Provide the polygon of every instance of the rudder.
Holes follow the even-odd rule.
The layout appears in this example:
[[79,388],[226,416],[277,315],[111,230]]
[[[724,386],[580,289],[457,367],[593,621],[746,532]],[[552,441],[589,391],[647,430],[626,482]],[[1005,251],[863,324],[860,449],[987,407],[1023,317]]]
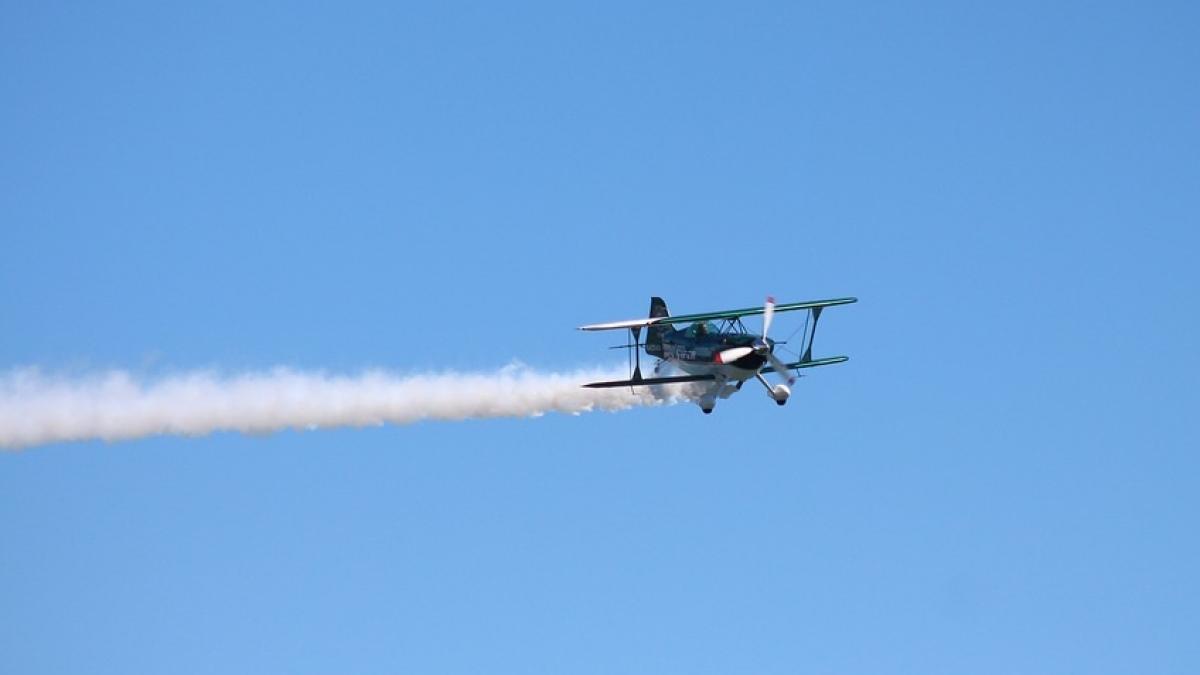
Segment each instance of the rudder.
[[[649,325],[646,341],[646,350],[649,355],[661,357],[663,352],[662,347],[663,336],[666,331],[671,330],[670,325]],[[660,297],[655,296],[651,298],[649,318],[656,318],[669,316],[668,308],[664,300]]]

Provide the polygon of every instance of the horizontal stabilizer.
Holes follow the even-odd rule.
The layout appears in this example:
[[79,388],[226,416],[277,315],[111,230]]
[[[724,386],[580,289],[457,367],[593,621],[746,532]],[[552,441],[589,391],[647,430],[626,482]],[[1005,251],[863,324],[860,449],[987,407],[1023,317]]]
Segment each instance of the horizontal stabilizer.
[[609,381],[589,383],[582,386],[589,388],[610,388],[649,385],[705,381],[710,381],[715,379],[713,375],[684,375],[680,376],[645,378],[632,380]]
[[[836,356],[834,357],[805,361],[801,361],[785,364],[788,370],[800,369],[841,363],[849,360],[849,356]],[[776,372],[775,368],[771,367],[766,367],[760,372],[767,373]]]

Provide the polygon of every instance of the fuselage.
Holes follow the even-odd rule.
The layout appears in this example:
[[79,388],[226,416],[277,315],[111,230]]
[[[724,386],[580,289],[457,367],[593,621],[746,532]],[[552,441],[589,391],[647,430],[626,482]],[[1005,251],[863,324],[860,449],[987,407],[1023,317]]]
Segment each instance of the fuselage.
[[[728,379],[741,381],[753,377],[766,362],[766,357],[760,353],[750,353],[730,363],[721,363],[716,360],[717,354],[738,347],[754,347],[763,343],[764,337],[747,333],[722,333],[710,328],[697,328],[702,324],[696,324],[685,329],[665,331],[661,334],[661,341],[656,343],[647,342],[646,350],[649,355],[664,359],[688,374],[699,375],[721,375]],[[764,340],[773,352],[775,341],[768,339]]]

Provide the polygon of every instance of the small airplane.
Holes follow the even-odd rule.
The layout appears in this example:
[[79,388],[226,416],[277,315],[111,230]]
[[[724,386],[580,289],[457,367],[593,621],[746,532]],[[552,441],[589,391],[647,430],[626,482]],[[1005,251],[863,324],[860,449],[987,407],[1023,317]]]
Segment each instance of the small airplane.
[[[582,386],[592,388],[628,387],[690,382],[711,382],[697,402],[705,414],[711,413],[718,398],[725,399],[740,390],[744,382],[754,377],[765,386],[769,395],[780,406],[787,403],[795,378],[791,371],[845,362],[848,356],[812,359],[812,348],[817,322],[824,308],[858,302],[852,297],[776,305],[773,297],[768,297],[763,307],[674,316],[670,317],[665,300],[652,296],[648,318],[580,326],[579,330],[592,331],[628,329],[632,337],[632,343],[615,347],[631,349],[636,361],[629,380],[594,382]],[[787,343],[767,337],[775,312],[808,311],[801,340],[802,351],[797,362],[786,363],[774,354],[775,346]],[[642,377],[638,347],[645,347],[647,354],[658,358],[653,377]],[[741,322],[741,317],[763,314],[762,335],[750,333]],[[658,376],[664,361],[687,374],[674,376]],[[786,383],[772,385],[765,379],[764,373],[777,373],[786,378]],[[648,329],[645,343],[639,342],[642,327]],[[674,328],[680,324],[691,324],[683,328]]]

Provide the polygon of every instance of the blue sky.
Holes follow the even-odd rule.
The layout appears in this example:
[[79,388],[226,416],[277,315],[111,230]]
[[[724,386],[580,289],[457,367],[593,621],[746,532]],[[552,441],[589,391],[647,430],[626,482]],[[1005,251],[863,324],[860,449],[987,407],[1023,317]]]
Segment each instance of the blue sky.
[[618,672],[1195,673],[1200,663],[1196,354],[1200,13],[1192,3],[1000,3],[996,4],[561,5],[242,3],[5,3],[0,19],[0,365],[72,374],[121,367],[147,376],[193,369],[490,370],[517,359],[548,370],[621,361],[607,336],[576,333],[577,324],[641,316],[654,293],[679,313],[849,294],[862,300],[823,317],[815,352],[853,357],[801,380],[786,409],[746,390],[706,418],[693,406],[568,417],[57,445],[0,456],[0,668],[6,672]]

